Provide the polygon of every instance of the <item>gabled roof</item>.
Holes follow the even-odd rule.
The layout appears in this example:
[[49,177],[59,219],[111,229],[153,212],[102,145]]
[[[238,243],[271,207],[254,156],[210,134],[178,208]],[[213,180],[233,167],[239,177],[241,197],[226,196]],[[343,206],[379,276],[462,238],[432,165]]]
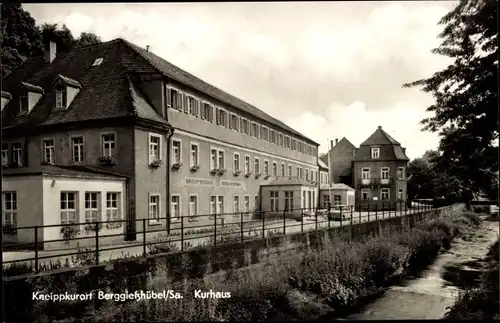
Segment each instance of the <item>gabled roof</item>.
[[297,177],[285,178],[287,177],[280,177],[267,184],[261,185],[264,186],[313,186],[317,186],[303,179],[301,179]]
[[38,93],[43,94],[44,94],[44,90],[40,87],[29,83],[23,82],[21,82],[22,86],[29,91]]
[[320,157],[320,160],[324,162],[326,164],[328,164],[328,156],[333,152],[339,147],[346,146],[351,149],[353,150],[356,149],[356,145],[355,147],[347,138],[343,137],[342,138],[333,148],[329,149],[327,153]]
[[364,146],[383,145],[400,145],[400,143],[393,138],[379,126],[371,136],[363,142],[360,146]]
[[5,91],[1,91],[1,97],[9,100],[13,98],[12,97],[10,93]]
[[318,165],[320,168],[328,170],[328,168],[329,168],[327,164],[320,159],[319,158],[317,162],[318,164]]
[[59,74],[55,80],[54,79],[54,84],[59,80],[61,80],[66,84],[73,87],[77,88],[82,89],[82,87],[80,83],[79,82],[68,77],[62,76],[64,75]]

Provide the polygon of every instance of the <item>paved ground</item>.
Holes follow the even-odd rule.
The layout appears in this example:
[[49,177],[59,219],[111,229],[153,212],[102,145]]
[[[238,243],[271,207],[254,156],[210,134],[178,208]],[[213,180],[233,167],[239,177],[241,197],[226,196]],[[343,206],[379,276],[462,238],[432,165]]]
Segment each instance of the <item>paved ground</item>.
[[[286,234],[298,233],[318,229],[330,227],[345,226],[350,224],[350,220],[344,221],[329,221],[324,217],[318,217],[318,221],[313,217],[304,218],[302,225],[300,221],[288,219],[285,222],[285,230]],[[118,259],[123,257],[138,256],[143,254],[144,248],[140,240],[132,243],[127,243],[109,246],[104,246],[100,248],[99,261],[103,262],[114,259]],[[262,223],[258,222],[250,223],[244,227],[244,240],[261,237],[263,230],[265,236],[269,236],[270,232],[276,232],[283,233],[283,220],[266,221],[264,231]],[[51,251],[39,251],[38,255],[40,264],[47,264],[59,261],[63,263],[68,259],[71,263],[71,256],[57,256],[59,255],[77,252],[76,248],[67,250]],[[372,212],[353,212],[352,223],[366,222],[384,218],[401,216],[406,213],[391,211],[384,211],[384,213],[380,212],[376,215]],[[184,237],[185,245],[185,249],[213,243],[213,231],[194,235],[189,235]],[[3,262],[16,260],[16,262],[35,257],[34,251],[11,251],[3,253]],[[233,237],[231,241],[241,236],[241,228],[236,223],[234,226],[218,229],[218,234],[224,232]],[[179,251],[181,246],[180,241],[170,243],[175,245]],[[87,257],[95,261],[95,250]],[[171,239],[175,240],[180,239],[180,236],[172,236]],[[151,251],[150,247],[146,247],[146,252]],[[167,241],[162,240],[164,244]],[[412,212],[417,211],[413,209]]]

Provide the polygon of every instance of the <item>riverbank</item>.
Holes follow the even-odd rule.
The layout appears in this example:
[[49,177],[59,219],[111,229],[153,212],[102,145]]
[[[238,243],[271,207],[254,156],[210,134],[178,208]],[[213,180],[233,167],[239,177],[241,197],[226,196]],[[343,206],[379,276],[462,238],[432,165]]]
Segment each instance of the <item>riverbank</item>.
[[456,303],[450,308],[444,319],[453,320],[461,319],[472,320],[488,320],[500,318],[499,309],[500,307],[499,298],[499,242],[498,239],[490,248],[484,260],[485,263],[484,270],[480,277],[479,283],[479,287],[475,288],[469,288],[460,293]]
[[215,283],[201,280],[192,284],[192,289],[197,289],[230,292],[232,298],[190,301],[186,299],[176,306],[170,301],[159,303],[150,301],[148,305],[138,302],[133,302],[124,307],[103,309],[87,318],[91,321],[114,321],[133,318],[142,320],[165,321],[180,319],[184,321],[200,320],[246,321],[250,320],[267,321],[287,319],[310,320],[339,317],[383,292],[387,286],[393,284],[409,274],[418,272],[435,258],[441,248],[449,247],[451,240],[476,226],[481,221],[475,213],[455,212],[420,225],[410,230],[350,244],[340,240],[319,251],[303,255],[299,254],[268,266],[255,272],[251,270],[228,272],[224,283]]

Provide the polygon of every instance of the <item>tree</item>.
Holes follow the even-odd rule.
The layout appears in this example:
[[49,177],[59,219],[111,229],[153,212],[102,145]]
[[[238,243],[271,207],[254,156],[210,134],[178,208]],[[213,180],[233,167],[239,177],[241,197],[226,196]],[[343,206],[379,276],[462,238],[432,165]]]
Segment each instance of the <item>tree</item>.
[[456,177],[470,194],[486,190],[492,186],[496,179],[493,175],[498,169],[498,85],[497,6],[497,0],[461,0],[459,4],[439,22],[446,27],[439,36],[442,40],[441,45],[432,52],[453,58],[453,63],[429,78],[405,84],[404,87],[420,87],[424,92],[431,93],[435,99],[435,103],[426,110],[435,113],[433,117],[422,120],[425,130],[439,133],[441,138],[439,148],[440,153],[435,166],[436,172]]
[[92,33],[83,32],[80,36],[76,41],[76,43],[75,47],[81,47],[99,44],[103,42],[102,41],[100,37]]
[[27,58],[43,54],[42,36],[39,30],[35,25],[35,21],[28,12],[23,10],[21,4],[15,3],[3,3],[1,6],[0,41],[1,69],[2,77],[6,76],[15,68],[21,65]]
[[50,41],[56,43],[58,52],[62,52],[67,51],[73,48],[77,44],[71,32],[64,24],[60,30],[57,24],[49,24],[45,23],[40,26],[44,44]]

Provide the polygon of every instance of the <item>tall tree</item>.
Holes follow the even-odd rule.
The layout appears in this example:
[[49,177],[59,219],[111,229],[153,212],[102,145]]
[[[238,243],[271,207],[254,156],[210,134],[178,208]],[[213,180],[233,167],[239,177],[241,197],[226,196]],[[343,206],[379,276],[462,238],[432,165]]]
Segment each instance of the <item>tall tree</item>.
[[99,43],[103,43],[102,42],[101,38],[93,33],[91,33],[83,32],[77,40],[76,38],[76,43],[75,47],[81,47],[99,44]]
[[66,25],[63,25],[62,28],[58,28],[58,24],[49,24],[45,23],[40,26],[44,43],[51,41],[57,44],[57,50],[63,52],[72,49],[76,45],[76,41],[73,36],[71,32]]
[[27,11],[23,10],[21,4],[15,3],[1,3],[0,40],[1,72],[3,77],[9,74],[15,68],[21,65],[29,57],[41,55],[43,51],[42,35],[36,26],[35,21]]
[[453,10],[443,17],[440,23],[445,26],[443,31],[439,36],[442,40],[441,45],[432,52],[436,54],[447,56],[453,59],[453,63],[441,71],[435,73],[432,77],[405,84],[404,87],[421,87],[424,92],[432,93],[436,102],[426,110],[434,113],[433,117],[422,120],[425,130],[439,133],[441,137],[439,149],[440,155],[436,162],[436,170],[457,177],[462,183],[463,187],[470,190],[469,195],[475,192],[483,191],[491,187],[496,179],[493,175],[498,169],[498,85],[497,0],[462,0]]

